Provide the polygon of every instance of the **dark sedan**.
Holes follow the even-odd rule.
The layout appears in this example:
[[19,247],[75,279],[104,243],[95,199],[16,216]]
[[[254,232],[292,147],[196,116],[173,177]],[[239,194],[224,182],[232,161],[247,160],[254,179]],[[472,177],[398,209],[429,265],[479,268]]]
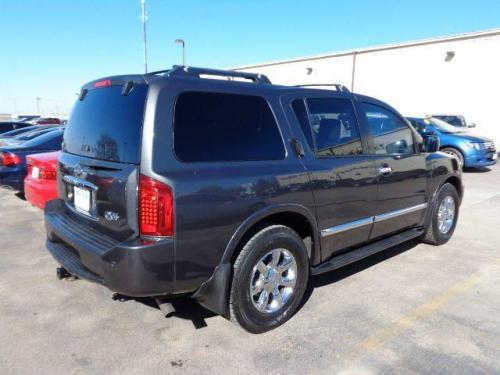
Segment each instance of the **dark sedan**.
[[0,134],[2,134],[10,131],[24,128],[32,126],[32,124],[20,122],[11,121],[9,122],[0,122]]
[[61,150],[62,139],[64,130],[60,127],[47,130],[42,130],[37,133],[30,134],[23,137],[15,137],[8,141],[4,141],[0,146],[0,184],[14,189],[20,191],[24,191],[24,180],[26,173],[26,156],[28,155]]

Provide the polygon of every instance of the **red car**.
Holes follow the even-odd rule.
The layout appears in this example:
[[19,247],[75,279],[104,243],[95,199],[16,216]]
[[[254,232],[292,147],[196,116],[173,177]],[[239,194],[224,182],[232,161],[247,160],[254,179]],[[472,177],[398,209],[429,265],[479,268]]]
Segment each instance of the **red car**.
[[35,119],[34,124],[38,125],[61,124],[61,120],[58,118],[40,118],[36,120]]
[[25,196],[28,201],[34,205],[42,209],[45,207],[46,202],[57,198],[57,188],[56,184],[57,166],[57,160],[60,152],[41,153],[33,155],[29,155],[26,157],[27,167],[27,175],[24,181]]

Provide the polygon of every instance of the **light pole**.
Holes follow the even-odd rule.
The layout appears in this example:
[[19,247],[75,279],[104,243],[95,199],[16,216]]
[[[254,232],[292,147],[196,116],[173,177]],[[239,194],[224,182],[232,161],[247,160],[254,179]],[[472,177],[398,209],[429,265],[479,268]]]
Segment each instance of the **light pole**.
[[34,98],[36,99],[37,107],[37,114],[40,114],[40,100],[43,98],[38,97]]
[[146,25],[147,15],[146,4],[146,0],[141,0],[141,14],[142,30],[143,44],[143,48],[144,68],[146,74],[148,70],[147,63],[147,42]]
[[186,66],[185,57],[185,41],[182,39],[176,39],[175,42],[177,44],[181,44],[182,46],[182,65],[185,66]]

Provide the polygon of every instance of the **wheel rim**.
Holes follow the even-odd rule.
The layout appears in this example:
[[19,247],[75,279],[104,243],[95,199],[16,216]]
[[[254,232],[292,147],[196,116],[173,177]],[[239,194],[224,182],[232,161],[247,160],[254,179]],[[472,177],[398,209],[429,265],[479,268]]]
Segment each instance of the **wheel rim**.
[[277,311],[285,305],[293,295],[297,278],[297,264],[293,255],[286,249],[279,248],[270,251],[260,258],[253,268],[252,275],[250,281],[250,296],[254,306],[257,310],[263,313],[272,313]]
[[460,167],[462,167],[462,160],[458,154],[457,153],[457,152],[450,150],[445,150],[444,152],[449,155],[451,155],[457,158],[457,159],[459,163]]
[[441,202],[439,206],[437,215],[438,215],[437,222],[438,220],[438,228],[441,233],[446,234],[449,232],[453,225],[455,217],[455,201],[452,196],[446,196]]

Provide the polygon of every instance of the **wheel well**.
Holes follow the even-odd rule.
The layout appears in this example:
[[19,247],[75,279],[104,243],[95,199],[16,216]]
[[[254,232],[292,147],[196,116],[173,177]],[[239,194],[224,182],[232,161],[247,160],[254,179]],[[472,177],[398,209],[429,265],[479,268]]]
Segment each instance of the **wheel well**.
[[291,228],[303,239],[310,259],[314,256],[315,242],[314,230],[310,221],[304,216],[295,212],[282,212],[270,215],[260,220],[249,228],[245,233],[239,242],[231,258],[231,262],[234,263],[241,249],[250,238],[262,229],[271,225],[283,225]]
[[445,182],[445,183],[449,183],[453,185],[457,191],[459,195],[460,199],[462,199],[463,193],[462,186],[459,178],[455,176],[451,176],[453,177],[449,177]]

